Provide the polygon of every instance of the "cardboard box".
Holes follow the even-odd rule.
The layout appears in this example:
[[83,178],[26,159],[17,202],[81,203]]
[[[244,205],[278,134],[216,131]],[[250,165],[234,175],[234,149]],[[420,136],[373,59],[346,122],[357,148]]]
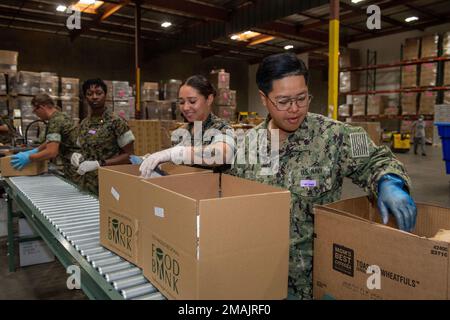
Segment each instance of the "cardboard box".
[[54,75],[50,75],[49,73],[45,72],[41,72],[40,75],[40,93],[44,93],[55,99],[59,96],[59,77]]
[[[450,263],[448,254],[450,243],[430,240],[441,229],[450,230],[450,209],[416,202],[418,212],[416,228],[412,234],[398,230],[394,219],[391,215],[388,226],[381,224],[378,209],[372,206],[366,196],[337,202],[324,206],[315,206],[314,269],[313,273],[314,299],[321,299],[325,297],[339,299],[450,299],[450,285],[448,279]],[[368,266],[374,266],[375,274],[367,272]]]
[[158,100],[159,96],[159,84],[156,82],[146,82],[142,85],[141,94],[141,101],[154,101]]
[[54,261],[55,257],[51,251],[43,240],[33,240],[35,241],[19,242],[19,249],[20,265],[21,267],[26,266],[46,263]]
[[1,73],[0,74],[0,95],[6,95],[7,93],[6,86],[7,88],[6,83],[6,79],[5,74]]
[[72,118],[79,118],[80,114],[79,110],[80,102],[78,98],[74,98],[72,99],[62,99],[61,102],[61,110],[66,113]]
[[[115,166],[101,167],[99,171],[99,191],[100,213],[100,244],[119,255],[123,258],[141,267],[140,255],[142,243],[138,243],[138,235],[140,227],[140,222],[143,212],[143,208],[149,195],[143,195],[138,191],[141,187],[141,179],[139,169],[139,165],[119,165]],[[209,172],[207,170],[185,166],[178,166],[168,163],[160,166],[168,175],[177,175]]]
[[407,65],[402,67],[402,87],[405,88],[412,87],[416,87],[417,85],[417,65]]
[[129,82],[127,81],[112,81],[112,100],[126,100],[128,99],[130,95],[130,91]]
[[11,157],[9,156],[0,158],[1,176],[5,177],[22,176],[31,176],[38,175],[44,173],[48,171],[48,161],[37,161],[39,162],[34,161],[32,162],[21,170],[20,171],[13,168],[10,163]]
[[339,89],[341,93],[348,93],[354,91],[358,91],[359,89],[359,74],[355,72],[351,72],[350,71],[346,72],[340,72],[339,75]]
[[17,71],[18,56],[18,52],[14,51],[0,50],[0,72],[6,72],[8,73]]
[[365,96],[363,95],[355,95],[352,97],[353,107],[353,116],[363,116],[366,114],[365,109]]
[[388,97],[383,95],[368,95],[368,102],[367,115],[379,115],[384,114],[384,111],[388,104]]
[[425,114],[427,115],[434,114],[434,110],[436,99],[436,92],[434,91],[425,91],[420,94],[419,114]]
[[350,117],[352,113],[351,112],[351,105],[349,104],[342,104],[344,105],[339,105],[338,111],[338,115],[341,117]]
[[150,179],[143,182],[142,195],[147,195],[146,210],[142,222],[142,231],[139,237],[146,247],[142,255],[144,276],[169,299],[284,299],[287,295],[289,248],[290,191],[228,175],[222,175],[222,195],[219,196],[219,174],[206,173]]
[[450,105],[450,91],[444,91],[444,98],[443,103],[447,105]]
[[446,61],[445,63],[444,61],[444,74],[443,85],[450,85],[450,61]]
[[215,106],[214,109],[214,114],[223,119],[229,122],[232,122],[236,120],[236,107],[234,106]]
[[439,36],[436,34],[432,35],[429,35],[422,37],[421,58],[428,58],[437,57],[438,55],[438,48]]
[[411,38],[405,40],[405,44],[403,50],[403,60],[417,60],[419,57],[420,38]]
[[233,100],[233,96],[231,90],[227,89],[218,89],[217,94],[215,98],[214,102],[216,106],[231,106],[234,99],[235,102],[235,97]]
[[437,63],[423,63],[421,65],[420,82],[420,86],[435,86],[436,84],[437,70]]
[[379,122],[354,122],[348,122],[350,125],[362,127],[368,134],[370,138],[376,145],[380,145],[381,141],[381,127]]
[[212,70],[210,74],[210,81],[214,86],[217,89],[229,89],[230,87],[230,74],[223,69],[218,69],[220,70]]
[[61,77],[61,96],[66,98],[67,99],[78,99],[80,94],[79,89],[79,79],[75,78]]
[[[19,245],[20,267],[25,266],[40,264],[50,262],[56,260],[54,255],[43,240],[33,240],[35,241],[20,242]],[[22,218],[18,220],[19,232],[19,237],[26,237],[39,236],[32,228],[26,219]]]
[[182,81],[180,80],[175,79],[171,79],[166,83],[165,84],[165,100],[173,101],[178,99],[178,93],[180,88],[182,84]]
[[339,53],[339,67],[342,68],[359,67],[361,64],[360,53],[359,49],[343,48],[342,48]]
[[443,54],[441,55],[446,56],[450,56],[450,31],[443,34]]
[[402,115],[416,115],[417,113],[417,93],[413,92],[407,92],[401,94],[401,101]]

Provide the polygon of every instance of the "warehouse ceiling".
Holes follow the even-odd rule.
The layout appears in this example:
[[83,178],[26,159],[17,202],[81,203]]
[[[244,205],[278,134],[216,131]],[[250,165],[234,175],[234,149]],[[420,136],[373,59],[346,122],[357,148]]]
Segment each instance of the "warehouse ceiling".
[[[329,0],[323,0],[200,0],[141,0],[141,38],[145,48],[151,47],[152,54],[174,51],[180,51],[198,54],[205,58],[213,56],[245,60],[251,63],[260,61],[262,57],[272,53],[283,52],[288,48],[298,53],[308,52],[319,61],[324,59],[328,44]],[[0,4],[0,28],[10,28],[43,32],[69,37],[73,41],[83,37],[99,40],[133,43],[135,34],[135,1],[125,0],[110,0],[100,1],[76,0],[2,0]],[[423,30],[428,27],[450,22],[450,10],[447,0],[414,0],[374,1],[364,0],[354,4],[355,0],[340,1],[340,36],[341,45],[370,38],[411,30]],[[366,7],[375,3],[381,10],[382,30],[368,30],[366,24],[367,17]],[[75,4],[81,12],[81,30],[68,30],[66,22],[70,14],[62,8],[62,12],[56,10],[59,5],[68,8]],[[416,21],[406,22],[405,18],[416,16]],[[162,27],[163,22],[171,22],[169,27]],[[252,37],[243,40],[247,34]]]

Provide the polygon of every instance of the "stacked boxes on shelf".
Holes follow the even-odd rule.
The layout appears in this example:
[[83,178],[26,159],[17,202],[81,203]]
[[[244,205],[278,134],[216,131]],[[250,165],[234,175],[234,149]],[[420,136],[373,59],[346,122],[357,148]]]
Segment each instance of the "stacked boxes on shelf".
[[8,115],[8,101],[7,92],[6,77],[4,73],[0,73],[0,116],[4,116]]
[[[443,56],[450,57],[450,32],[448,32],[443,35]],[[450,86],[450,61],[445,61],[444,64],[444,70],[443,85],[446,86]],[[443,103],[446,104],[450,104],[450,91],[444,91]]]
[[159,119],[159,115],[156,102],[159,97],[159,84],[156,82],[144,82],[141,89],[141,119]]
[[383,114],[388,104],[388,97],[383,95],[368,95],[368,100],[367,115],[379,115]]
[[[339,89],[341,93],[348,93],[354,91],[359,91],[359,75],[357,72],[343,71],[339,72]],[[352,49],[346,48],[341,50],[339,57],[339,67],[342,68],[359,67],[361,63],[360,58],[359,49]]]
[[416,115],[417,113],[417,93],[413,92],[406,92],[401,94],[401,101],[402,115]]
[[236,90],[230,90],[230,74],[223,69],[219,69],[217,70],[212,70],[210,74],[210,80],[213,85],[217,90],[217,93],[214,102],[214,114],[221,118],[231,122],[236,120]]
[[419,114],[423,114],[430,115],[434,113],[434,109],[436,100],[436,92],[434,91],[425,91],[420,94]]
[[61,77],[61,95],[60,95],[62,111],[65,112],[74,119],[75,122],[79,122],[80,113],[79,110],[80,105],[79,92],[79,79],[75,78]]
[[28,96],[33,95],[33,96],[40,92],[40,73],[34,72],[24,71],[20,71],[15,74],[13,74],[9,77],[9,81],[10,93],[13,95],[26,95]]
[[409,60],[415,60],[419,59],[420,39],[418,38],[410,38],[405,40],[405,44],[403,50],[403,59],[408,61]]
[[429,35],[422,37],[421,52],[421,58],[433,58],[438,56],[438,46],[439,36],[436,34],[432,34],[434,35]]
[[41,72],[40,75],[40,93],[44,93],[48,95],[53,99],[56,100],[58,99],[59,89],[59,78],[56,74],[48,72]]
[[17,72],[18,52],[14,51],[0,50],[0,72],[3,73],[9,73],[7,74],[15,73]]
[[407,65],[402,67],[402,87],[405,88],[416,87],[417,85],[417,65]]
[[144,155],[148,153],[153,153],[169,147],[171,146],[171,131],[176,129],[176,122],[172,120],[130,120],[128,123],[136,139],[134,145],[136,155]]
[[364,116],[366,115],[365,108],[365,96],[361,95],[355,95],[352,97],[353,109],[353,116]]
[[338,110],[338,115],[341,117],[350,117],[352,115],[351,110],[351,105],[349,104],[341,104],[343,105],[339,105]]
[[171,120],[176,119],[179,121],[183,121],[179,108],[177,108],[178,94],[183,81],[175,79],[171,79],[165,83],[165,100],[158,102],[160,108],[161,120]]
[[420,79],[420,86],[426,86],[424,87],[431,86],[435,86],[436,84],[437,70],[438,68],[437,63],[423,63],[421,64]]
[[134,99],[131,94],[129,85],[128,81],[112,81],[112,91],[113,109],[114,113],[123,118],[127,120],[133,119],[135,114]]

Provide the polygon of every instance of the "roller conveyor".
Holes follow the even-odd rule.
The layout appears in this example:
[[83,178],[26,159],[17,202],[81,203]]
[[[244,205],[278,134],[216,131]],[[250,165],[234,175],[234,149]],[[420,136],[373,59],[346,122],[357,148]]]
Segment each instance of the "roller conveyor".
[[[89,298],[96,299],[108,298],[112,299],[161,300],[166,298],[144,277],[141,269],[123,259],[99,244],[99,202],[95,197],[81,192],[71,184],[56,176],[50,175],[15,177],[5,179],[9,200],[14,200],[24,213],[30,223],[47,243],[54,253],[65,267],[75,264],[80,266],[82,270],[81,279],[81,287]],[[7,206],[11,211],[11,204]]]

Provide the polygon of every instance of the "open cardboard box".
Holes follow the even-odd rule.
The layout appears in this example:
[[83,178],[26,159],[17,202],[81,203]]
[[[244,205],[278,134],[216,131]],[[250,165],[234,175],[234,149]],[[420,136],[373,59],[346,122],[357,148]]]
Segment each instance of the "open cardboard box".
[[450,230],[450,209],[423,203],[416,203],[418,212],[416,226],[413,233],[403,232],[398,229],[393,216],[389,215],[389,225],[383,225],[377,208],[370,203],[366,196],[339,201],[328,205],[315,206],[314,273],[313,271],[314,299],[332,298],[339,299],[450,299],[450,263],[448,254],[450,243],[432,239],[440,229]]
[[[151,195],[141,195],[138,190],[142,185],[139,169],[139,165],[118,165],[114,166],[102,167],[99,170],[99,191],[100,213],[100,241],[101,245],[121,256],[123,258],[139,266],[140,266],[140,243],[138,242],[139,224],[140,217],[145,200]],[[178,166],[171,163],[167,163],[160,166],[162,170],[169,175],[178,175],[210,172],[208,170],[185,166]]]
[[169,299],[284,299],[287,295],[288,263],[289,257],[290,191],[228,175],[222,175],[221,191],[219,194],[219,174],[206,173],[202,174],[164,177],[141,181],[144,187],[139,189],[142,195],[147,197],[145,204],[146,211],[141,217],[141,230],[139,236],[142,247],[142,264],[145,276]]

